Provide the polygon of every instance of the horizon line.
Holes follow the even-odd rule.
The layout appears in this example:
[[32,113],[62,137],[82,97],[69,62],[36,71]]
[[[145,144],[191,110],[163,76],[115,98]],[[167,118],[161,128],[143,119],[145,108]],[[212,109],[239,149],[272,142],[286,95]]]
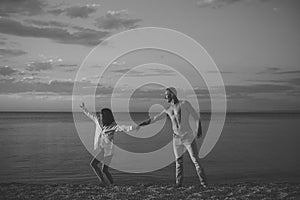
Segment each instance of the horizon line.
[[[241,113],[239,114],[246,113],[260,113],[262,114],[267,113],[265,114],[272,113],[279,113],[277,114],[284,113],[290,114],[292,113],[296,114],[300,114],[300,110],[257,110],[255,111],[227,111],[226,113],[230,114],[231,113]],[[55,111],[45,110],[35,111],[37,110],[25,111],[20,110],[16,111],[11,111],[7,110],[9,111],[0,111],[0,113],[81,113],[81,111]],[[134,112],[129,112],[132,113],[147,113],[147,111],[132,111]],[[199,113],[202,113],[209,114],[213,112],[209,111],[202,111]],[[113,112],[116,113],[128,113],[126,112]],[[158,112],[148,112],[151,113],[160,113]],[[222,113],[220,112],[214,112],[217,113]]]

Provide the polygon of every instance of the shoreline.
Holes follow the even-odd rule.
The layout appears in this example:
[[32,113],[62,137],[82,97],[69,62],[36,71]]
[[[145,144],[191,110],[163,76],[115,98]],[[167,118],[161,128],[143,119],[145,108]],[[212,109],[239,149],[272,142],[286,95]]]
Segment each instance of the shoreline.
[[[289,183],[300,183],[300,174],[296,173],[292,173],[288,174],[280,175],[274,173],[268,174],[257,174],[259,173],[251,174],[249,173],[242,176],[233,174],[207,174],[207,178],[208,184],[215,185],[221,185],[226,184],[228,185],[235,184],[252,182],[259,183],[282,183],[280,182]],[[151,184],[167,184],[172,185],[175,181],[175,175],[174,173],[167,175],[160,173],[155,172],[144,174],[129,174],[125,173],[115,174],[115,170],[110,170],[111,174],[113,175],[114,181],[117,185],[135,185],[136,183]],[[16,183],[20,184],[47,185],[60,184],[58,185],[67,184],[99,184],[98,177],[94,174],[89,174],[88,176],[86,175],[76,177],[74,176],[55,178],[31,179],[8,179],[0,180],[0,184],[7,184]],[[199,181],[197,176],[194,172],[189,176],[184,175],[183,184],[186,185],[196,185]]]
[[42,184],[20,183],[13,182],[11,183],[0,183],[0,198],[3,199],[167,199],[233,199],[300,199],[300,182],[295,183],[285,182],[256,182],[244,182],[228,184],[212,184],[205,188],[201,188],[197,185],[187,184],[179,188],[175,188],[173,184],[146,183],[126,184],[118,184],[108,187],[101,187],[100,184]]
[[[270,172],[253,172],[255,171],[244,173],[238,172],[234,173],[232,172],[222,173],[218,171],[210,171],[209,167],[206,171],[206,173],[208,184],[217,185],[227,184],[227,185],[251,182],[260,183],[282,183],[280,182],[289,183],[300,183],[300,173],[297,171],[286,173],[276,171]],[[88,165],[86,172],[81,174],[59,175],[48,174],[43,176],[30,176],[14,178],[10,177],[9,175],[5,176],[2,175],[3,180],[0,180],[0,184],[8,184],[12,183],[25,184],[49,185],[58,184],[100,184],[97,176]],[[111,168],[110,171],[113,177],[114,181],[117,185],[135,185],[136,183],[151,184],[167,184],[171,185],[175,183],[175,166],[168,166],[168,167],[157,171],[145,173],[128,173],[119,171]],[[187,162],[184,169],[183,185],[195,185],[199,182],[195,169]],[[165,172],[169,170],[169,173]]]

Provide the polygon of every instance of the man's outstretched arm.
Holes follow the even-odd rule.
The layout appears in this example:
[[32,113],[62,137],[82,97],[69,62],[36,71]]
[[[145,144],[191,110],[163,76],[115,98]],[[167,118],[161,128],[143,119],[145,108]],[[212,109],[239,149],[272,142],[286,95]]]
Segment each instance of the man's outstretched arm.
[[138,127],[145,126],[160,120],[166,117],[166,113],[164,109],[161,113],[155,116],[144,121],[138,125]]

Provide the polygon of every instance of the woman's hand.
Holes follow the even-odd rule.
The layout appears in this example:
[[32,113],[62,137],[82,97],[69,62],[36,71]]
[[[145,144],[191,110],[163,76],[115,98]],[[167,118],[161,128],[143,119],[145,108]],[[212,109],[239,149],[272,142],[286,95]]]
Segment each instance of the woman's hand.
[[81,108],[83,109],[85,106],[84,102],[83,102],[79,105],[80,107]]
[[137,125],[132,125],[131,127],[133,128],[130,130],[137,132],[138,131],[140,127]]

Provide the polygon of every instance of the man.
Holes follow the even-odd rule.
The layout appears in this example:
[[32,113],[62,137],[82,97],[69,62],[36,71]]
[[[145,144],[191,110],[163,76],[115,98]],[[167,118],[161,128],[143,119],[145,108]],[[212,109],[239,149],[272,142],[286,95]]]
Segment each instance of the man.
[[168,109],[164,110],[159,114],[141,123],[138,127],[144,126],[155,122],[162,119],[168,115],[171,120],[173,132],[173,147],[176,160],[176,187],[181,187],[183,179],[183,154],[186,148],[188,152],[192,161],[194,164],[202,187],[207,187],[206,180],[203,168],[201,167],[198,155],[198,151],[193,131],[190,126],[189,121],[190,114],[198,124],[198,129],[197,136],[199,139],[202,135],[202,130],[200,118],[199,116],[189,102],[185,100],[178,100],[177,96],[177,92],[175,88],[170,87],[165,90],[165,98],[171,106]]

